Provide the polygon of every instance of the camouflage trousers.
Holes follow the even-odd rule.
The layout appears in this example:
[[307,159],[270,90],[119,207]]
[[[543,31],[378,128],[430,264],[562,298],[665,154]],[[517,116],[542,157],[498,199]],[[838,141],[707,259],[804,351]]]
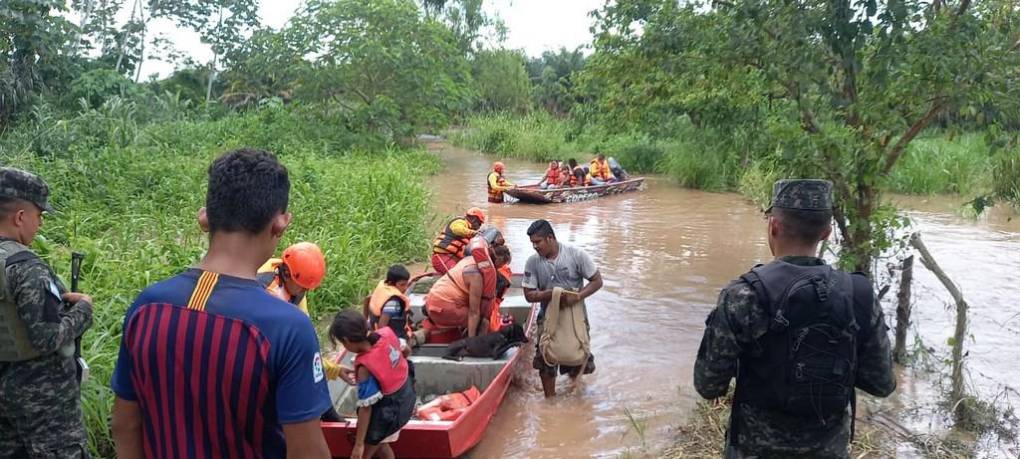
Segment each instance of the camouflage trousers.
[[89,458],[81,405],[79,384],[77,380],[75,359],[58,352],[27,361],[0,363],[0,458],[63,459],[68,458]]

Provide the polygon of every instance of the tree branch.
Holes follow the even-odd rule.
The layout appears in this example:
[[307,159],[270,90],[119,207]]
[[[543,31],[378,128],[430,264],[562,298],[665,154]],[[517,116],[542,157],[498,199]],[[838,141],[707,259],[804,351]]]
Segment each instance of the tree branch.
[[916,121],[900,138],[887,155],[886,163],[883,169],[883,175],[888,174],[899,158],[902,154],[906,147],[943,109],[945,105],[943,98],[936,98],[933,102],[928,112],[921,118]]

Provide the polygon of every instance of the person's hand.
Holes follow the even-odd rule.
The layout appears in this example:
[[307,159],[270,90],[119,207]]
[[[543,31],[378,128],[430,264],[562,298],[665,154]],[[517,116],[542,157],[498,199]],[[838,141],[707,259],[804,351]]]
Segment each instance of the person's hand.
[[560,297],[560,305],[564,307],[568,307],[572,306],[580,301],[580,297],[577,292],[569,291],[564,290]]
[[364,444],[359,442],[355,444],[351,454],[351,459],[362,459],[364,452]]
[[345,382],[352,386],[357,386],[356,375],[353,369],[350,369],[341,367],[340,373],[339,377]]
[[328,357],[323,359],[323,365],[327,379],[332,380],[341,378],[343,368],[331,358]]
[[62,295],[62,299],[73,305],[81,301],[85,301],[91,305],[93,300],[89,295],[83,293],[77,292],[67,292]]

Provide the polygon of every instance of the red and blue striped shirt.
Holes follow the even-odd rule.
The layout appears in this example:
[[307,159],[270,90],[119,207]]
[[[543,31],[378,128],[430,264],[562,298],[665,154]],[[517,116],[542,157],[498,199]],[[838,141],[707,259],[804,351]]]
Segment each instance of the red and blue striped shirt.
[[193,457],[286,457],[286,450],[281,425],[317,419],[329,406],[330,400],[322,368],[317,336],[309,318],[292,305],[268,294],[257,282],[192,269],[143,290],[126,314],[120,351],[111,386],[119,398],[138,402],[142,415],[145,457],[164,458]]

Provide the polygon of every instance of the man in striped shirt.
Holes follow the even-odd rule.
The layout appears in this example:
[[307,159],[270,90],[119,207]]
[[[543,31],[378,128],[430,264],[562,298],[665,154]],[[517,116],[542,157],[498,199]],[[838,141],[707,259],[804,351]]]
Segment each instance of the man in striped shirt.
[[271,153],[255,150],[237,150],[219,157],[210,167],[206,206],[199,211],[199,225],[210,234],[209,252],[194,268],[144,289],[126,313],[120,352],[111,384],[116,397],[111,425],[119,458],[238,457],[278,457],[325,458],[330,456],[318,420],[330,404],[316,333],[308,317],[286,302],[270,295],[256,280],[256,270],[274,252],[292,217],[287,211],[290,184],[287,171]]

